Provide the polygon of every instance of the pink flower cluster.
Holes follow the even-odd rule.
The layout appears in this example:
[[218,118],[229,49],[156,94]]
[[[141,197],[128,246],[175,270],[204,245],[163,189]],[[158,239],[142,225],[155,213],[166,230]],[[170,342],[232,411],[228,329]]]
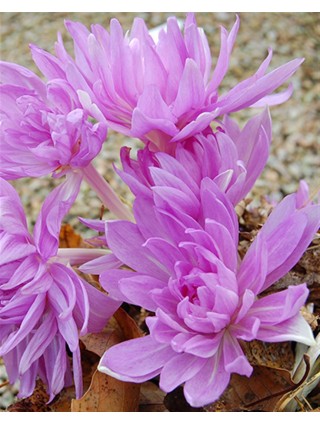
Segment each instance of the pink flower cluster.
[[[20,397],[31,396],[38,376],[46,385],[51,401],[64,387],[75,383],[77,398],[83,393],[79,338],[86,334],[100,331],[123,302],[140,306],[153,313],[146,320],[149,332],[143,337],[121,343],[107,350],[100,361],[99,370],[124,381],[142,382],[160,375],[160,387],[167,393],[183,383],[185,397],[192,406],[202,406],[218,399],[226,388],[232,373],[250,376],[253,370],[241,347],[242,343],[256,339],[268,342],[295,341],[311,345],[314,340],[312,330],[299,312],[309,296],[305,282],[265,297],[263,292],[289,271],[297,262],[310,243],[320,224],[320,205],[310,201],[307,184],[302,181],[298,192],[288,196],[276,206],[243,258],[238,256],[239,228],[235,207],[249,192],[267,163],[272,136],[272,126],[268,106],[283,103],[292,95],[292,84],[278,94],[273,92],[291,77],[304,59],[295,59],[267,73],[272,56],[271,49],[255,74],[220,95],[219,87],[227,71],[239,27],[238,16],[230,32],[221,26],[221,49],[214,69],[207,38],[192,14],[188,14],[181,32],[177,19],[172,16],[154,41],[142,19],[136,17],[130,31],[124,35],[119,21],[112,19],[109,32],[99,25],[92,25],[91,32],[81,24],[67,21],[65,26],[74,40],[74,58],[67,53],[59,34],[54,56],[36,46],[31,46],[32,57],[45,79],[16,64],[1,62],[0,109],[1,125],[0,216],[0,354],[4,359],[11,383],[20,380]],[[75,202],[83,180],[90,184],[105,205],[118,218],[107,222],[82,219],[84,223],[100,232],[97,247],[90,249],[61,249],[58,245],[61,222]],[[133,159],[127,146],[121,149],[122,170],[116,170],[135,196],[131,212],[111,187],[95,169],[93,160],[106,145],[107,127],[143,141],[144,146]],[[47,174],[64,180],[47,196],[31,235],[18,194],[7,181],[25,177],[39,177]],[[250,107],[263,107],[262,111],[240,128],[228,114]],[[96,289],[76,272],[76,268],[85,273],[99,274],[104,293]]]

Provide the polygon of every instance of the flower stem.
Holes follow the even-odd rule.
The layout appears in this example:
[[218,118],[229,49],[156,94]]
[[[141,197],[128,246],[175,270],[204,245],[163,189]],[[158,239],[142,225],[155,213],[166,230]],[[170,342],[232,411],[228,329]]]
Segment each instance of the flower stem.
[[106,180],[99,174],[91,162],[88,166],[82,169],[83,174],[84,178],[87,182],[97,194],[105,206],[113,213],[119,218],[122,219],[133,221],[133,216],[128,207],[124,205],[117,195]]
[[110,253],[110,251],[105,249],[77,248],[59,248],[57,253],[57,257],[61,259],[67,259],[71,265],[79,265],[100,257]]

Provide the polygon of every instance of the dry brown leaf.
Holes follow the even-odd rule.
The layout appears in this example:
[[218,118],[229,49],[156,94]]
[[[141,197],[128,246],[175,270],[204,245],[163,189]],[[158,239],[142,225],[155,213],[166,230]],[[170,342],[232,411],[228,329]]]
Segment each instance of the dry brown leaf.
[[295,359],[294,353],[292,348],[292,344],[289,342],[273,343],[269,343],[257,340],[253,340],[242,345],[245,354],[249,361],[251,365],[265,366],[270,368],[285,369],[291,371],[293,367]]
[[45,404],[49,401],[49,397],[46,391],[46,387],[39,378],[36,383],[36,387],[32,395],[29,397],[18,401],[7,408],[7,411],[12,412],[50,412],[52,411],[49,405]]
[[171,412],[203,412],[205,408],[199,407],[201,408],[192,407],[185,399],[182,386],[179,386],[165,396],[164,400],[164,404],[167,409]]
[[[307,306],[303,306],[300,311],[302,315],[307,322],[310,326],[313,331],[315,331],[318,326],[319,317],[318,316],[313,314],[313,312],[308,308],[308,304]],[[311,304],[312,306],[313,309],[313,304]],[[320,297],[320,293],[319,291],[319,295]]]
[[81,340],[85,346],[86,350],[96,354],[99,358],[105,353],[106,349],[124,340],[121,330],[117,322],[113,316],[109,321],[108,324],[103,331],[93,334],[89,334],[85,336],[81,337]]
[[141,412],[161,412],[168,411],[164,404],[164,398],[167,394],[161,390],[155,383],[148,381],[141,385],[140,393],[139,410]]
[[87,392],[78,400],[74,399],[71,403],[71,412],[132,412],[138,410],[140,389],[138,384],[119,381],[111,377],[96,370],[93,375],[91,384]]
[[75,388],[73,385],[72,387],[64,388],[55,398],[51,404],[50,402],[49,408],[50,406],[50,411],[55,412],[70,412],[71,408],[71,402],[75,397]]
[[268,412],[273,411],[276,404],[283,395],[293,390],[296,386],[292,381],[290,371],[270,368],[263,366],[255,366],[252,374],[249,378],[236,374],[232,375],[230,383],[227,389],[218,402],[210,405],[205,408],[208,411],[257,411]]
[[139,328],[136,324],[134,320],[121,308],[120,308],[115,312],[114,316],[122,332],[123,336],[125,340],[136,338],[142,336],[142,334]]
[[67,224],[63,224],[60,230],[59,239],[59,247],[62,248],[78,248],[82,246],[82,240],[81,236],[77,234],[74,230],[71,225]]
[[[75,412],[86,411],[92,411],[104,412],[111,411],[115,412],[134,411],[138,410],[139,401],[140,385],[117,380],[96,370],[93,375],[90,386],[81,399],[71,401],[71,411]],[[109,322],[107,326],[102,332],[95,334],[89,334],[81,339],[87,350],[92,352],[101,357],[108,348],[125,340],[142,336],[134,320],[120,307]]]

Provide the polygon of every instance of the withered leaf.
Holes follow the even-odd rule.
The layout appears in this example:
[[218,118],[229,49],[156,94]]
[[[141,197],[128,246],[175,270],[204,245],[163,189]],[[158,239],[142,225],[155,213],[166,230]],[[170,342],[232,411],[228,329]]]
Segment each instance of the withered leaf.
[[263,366],[255,366],[252,374],[249,378],[236,374],[232,375],[229,386],[217,403],[211,404],[204,409],[207,411],[229,411],[233,412],[246,411],[257,411],[268,412],[273,411],[277,403],[284,394],[296,388],[296,384],[292,382],[290,372],[286,370],[271,368]]
[[247,358],[252,365],[266,366],[272,368],[285,369],[290,371],[293,367],[295,358],[291,342],[269,343],[257,340],[254,340],[241,344]]
[[91,384],[88,390],[81,399],[77,400],[76,399],[72,400],[71,407],[71,412],[130,412],[138,410],[139,400],[139,389],[140,385],[126,382],[119,381],[111,377],[96,370],[93,375]]
[[51,408],[46,403],[48,402],[49,398],[48,394],[47,394],[45,386],[39,378],[36,383],[35,389],[32,395],[29,397],[18,401],[7,408],[7,411],[12,412],[52,412]]
[[167,394],[161,390],[156,384],[150,381],[141,384],[140,392],[139,409],[140,412],[161,412],[168,411],[164,404],[164,398]]
[[122,332],[122,334],[125,340],[126,340],[135,338],[143,336],[139,328],[136,324],[134,320],[121,308],[120,308],[115,312],[114,316]]
[[[81,399],[77,400],[72,400],[71,407],[71,411],[93,411],[104,412],[111,411],[115,412],[126,411],[138,411],[139,401],[140,385],[119,381],[111,377],[96,370],[93,375],[90,386]],[[87,350],[92,352],[101,357],[108,348],[125,340],[141,336],[139,329],[133,320],[121,307],[114,315],[109,322],[107,326],[102,332],[95,334],[89,334],[81,339]]]
[[112,317],[109,321],[107,325],[104,330],[98,333],[85,335],[86,336],[81,337],[81,340],[84,345],[86,350],[96,354],[99,358],[105,353],[106,349],[124,340],[123,335],[117,321]]
[[186,400],[183,393],[183,387],[179,386],[171,392],[166,395],[164,399],[164,404],[169,411],[174,412],[202,412],[205,410],[201,407],[202,408],[195,408],[189,405],[189,404]]
[[65,224],[61,226],[59,237],[59,247],[62,248],[78,248],[82,246],[82,239],[80,235],[76,233],[70,224]]

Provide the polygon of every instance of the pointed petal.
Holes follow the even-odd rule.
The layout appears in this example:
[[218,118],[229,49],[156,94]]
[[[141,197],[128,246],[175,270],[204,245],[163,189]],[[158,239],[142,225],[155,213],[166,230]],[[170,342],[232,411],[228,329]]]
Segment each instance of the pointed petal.
[[184,388],[184,394],[189,404],[194,407],[200,407],[213,402],[220,397],[228,385],[230,378],[230,373],[224,371],[223,365],[219,355],[217,353],[215,356],[207,360],[205,364],[198,373],[185,383]]
[[37,359],[42,356],[42,355],[47,348],[49,346],[57,331],[57,327],[54,315],[50,312],[43,322],[35,332],[29,342],[20,360],[19,369],[19,374],[24,374]]
[[150,335],[145,337],[129,340],[114,346],[107,350],[99,363],[98,370],[104,373],[108,374],[121,380],[132,382],[142,382],[151,378],[159,374],[159,371],[163,366],[172,356],[174,352],[171,348],[164,344],[160,344],[152,339]]
[[166,392],[170,392],[181,384],[190,379],[203,367],[207,360],[186,353],[182,353],[172,357],[164,366],[161,372],[160,377],[160,388]]
[[71,207],[77,196],[79,191],[82,178],[81,174],[70,172],[65,181],[54,189],[46,199],[36,222],[34,229],[34,237],[35,243],[41,255],[46,259],[56,254],[58,249],[60,228],[62,219],[67,213]]
[[223,357],[224,367],[227,373],[237,373],[241,375],[250,376],[253,370],[252,366],[249,363],[241,348],[239,343],[236,338],[229,333],[225,331],[223,341]]
[[313,345],[315,342],[313,334],[311,329],[309,325],[300,313],[293,317],[283,322],[276,325],[261,325],[258,331],[256,338],[267,342],[271,342],[294,341],[299,342],[306,345]]
[[160,263],[149,254],[147,249],[143,249],[143,245],[145,241],[136,225],[126,221],[117,220],[117,221],[108,222],[106,229],[106,236],[108,244],[110,248],[116,256],[120,260],[129,267],[137,271],[162,279],[167,277],[168,273],[163,268]]

